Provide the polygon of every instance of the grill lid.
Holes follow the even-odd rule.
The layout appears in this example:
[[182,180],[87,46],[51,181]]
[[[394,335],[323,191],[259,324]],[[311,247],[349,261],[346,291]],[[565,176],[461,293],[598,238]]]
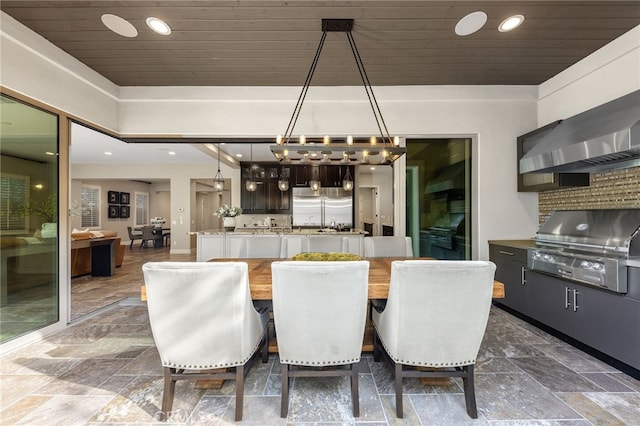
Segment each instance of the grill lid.
[[539,229],[536,236],[537,243],[565,246],[577,250],[605,253],[627,257],[640,255],[640,209],[610,209],[606,210],[576,210],[554,211]]

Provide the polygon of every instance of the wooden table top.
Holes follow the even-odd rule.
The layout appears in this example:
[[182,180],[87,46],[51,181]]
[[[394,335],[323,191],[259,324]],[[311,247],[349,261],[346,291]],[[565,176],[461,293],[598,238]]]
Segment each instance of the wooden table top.
[[[248,265],[250,289],[253,300],[272,300],[272,290],[271,262],[285,260],[287,259],[218,259],[212,261],[237,261],[246,262]],[[386,299],[388,296],[391,268],[391,263],[395,260],[407,260],[407,258],[368,258],[370,264],[369,271],[369,286],[368,295],[369,299]],[[493,290],[493,298],[504,298],[504,284],[498,281],[494,281]],[[146,292],[144,286],[142,286],[141,300],[146,300]]]

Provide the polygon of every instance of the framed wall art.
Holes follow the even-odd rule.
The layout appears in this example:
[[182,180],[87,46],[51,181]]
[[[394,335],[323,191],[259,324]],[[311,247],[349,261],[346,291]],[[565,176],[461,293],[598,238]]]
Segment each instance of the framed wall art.
[[114,191],[108,191],[108,203],[111,204],[120,204],[120,192]]
[[120,192],[120,204],[127,205],[131,204],[130,203],[130,193],[126,192]]
[[116,205],[109,205],[108,208],[108,218],[119,218],[120,216],[120,206]]
[[129,218],[130,216],[130,207],[125,205],[121,206],[120,207],[120,218]]

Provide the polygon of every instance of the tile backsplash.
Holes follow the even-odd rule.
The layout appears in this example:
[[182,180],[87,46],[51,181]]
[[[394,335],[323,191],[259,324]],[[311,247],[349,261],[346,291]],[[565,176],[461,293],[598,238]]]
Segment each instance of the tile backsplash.
[[539,192],[539,220],[542,224],[553,210],[560,210],[626,208],[640,208],[640,167],[627,168],[629,169],[616,170],[599,173],[592,173],[589,187],[570,188],[543,192]]

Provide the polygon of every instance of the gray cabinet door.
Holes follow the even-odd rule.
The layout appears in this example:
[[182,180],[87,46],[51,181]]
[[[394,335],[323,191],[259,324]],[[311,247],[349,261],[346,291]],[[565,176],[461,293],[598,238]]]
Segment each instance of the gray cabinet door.
[[575,313],[575,329],[572,337],[592,347],[636,368],[640,368],[640,301],[634,300],[623,295],[608,292],[586,286],[574,285],[576,291],[577,309]]
[[496,269],[495,278],[504,284],[505,288],[505,297],[497,302],[528,316],[528,303],[526,278],[525,274],[526,260],[526,250],[500,246],[496,245],[490,245],[490,260],[496,264]]
[[550,276],[531,271],[527,271],[527,276],[529,311],[529,316],[534,319],[563,333],[571,336],[574,332],[574,325],[575,317],[573,309],[573,284],[558,279]]

